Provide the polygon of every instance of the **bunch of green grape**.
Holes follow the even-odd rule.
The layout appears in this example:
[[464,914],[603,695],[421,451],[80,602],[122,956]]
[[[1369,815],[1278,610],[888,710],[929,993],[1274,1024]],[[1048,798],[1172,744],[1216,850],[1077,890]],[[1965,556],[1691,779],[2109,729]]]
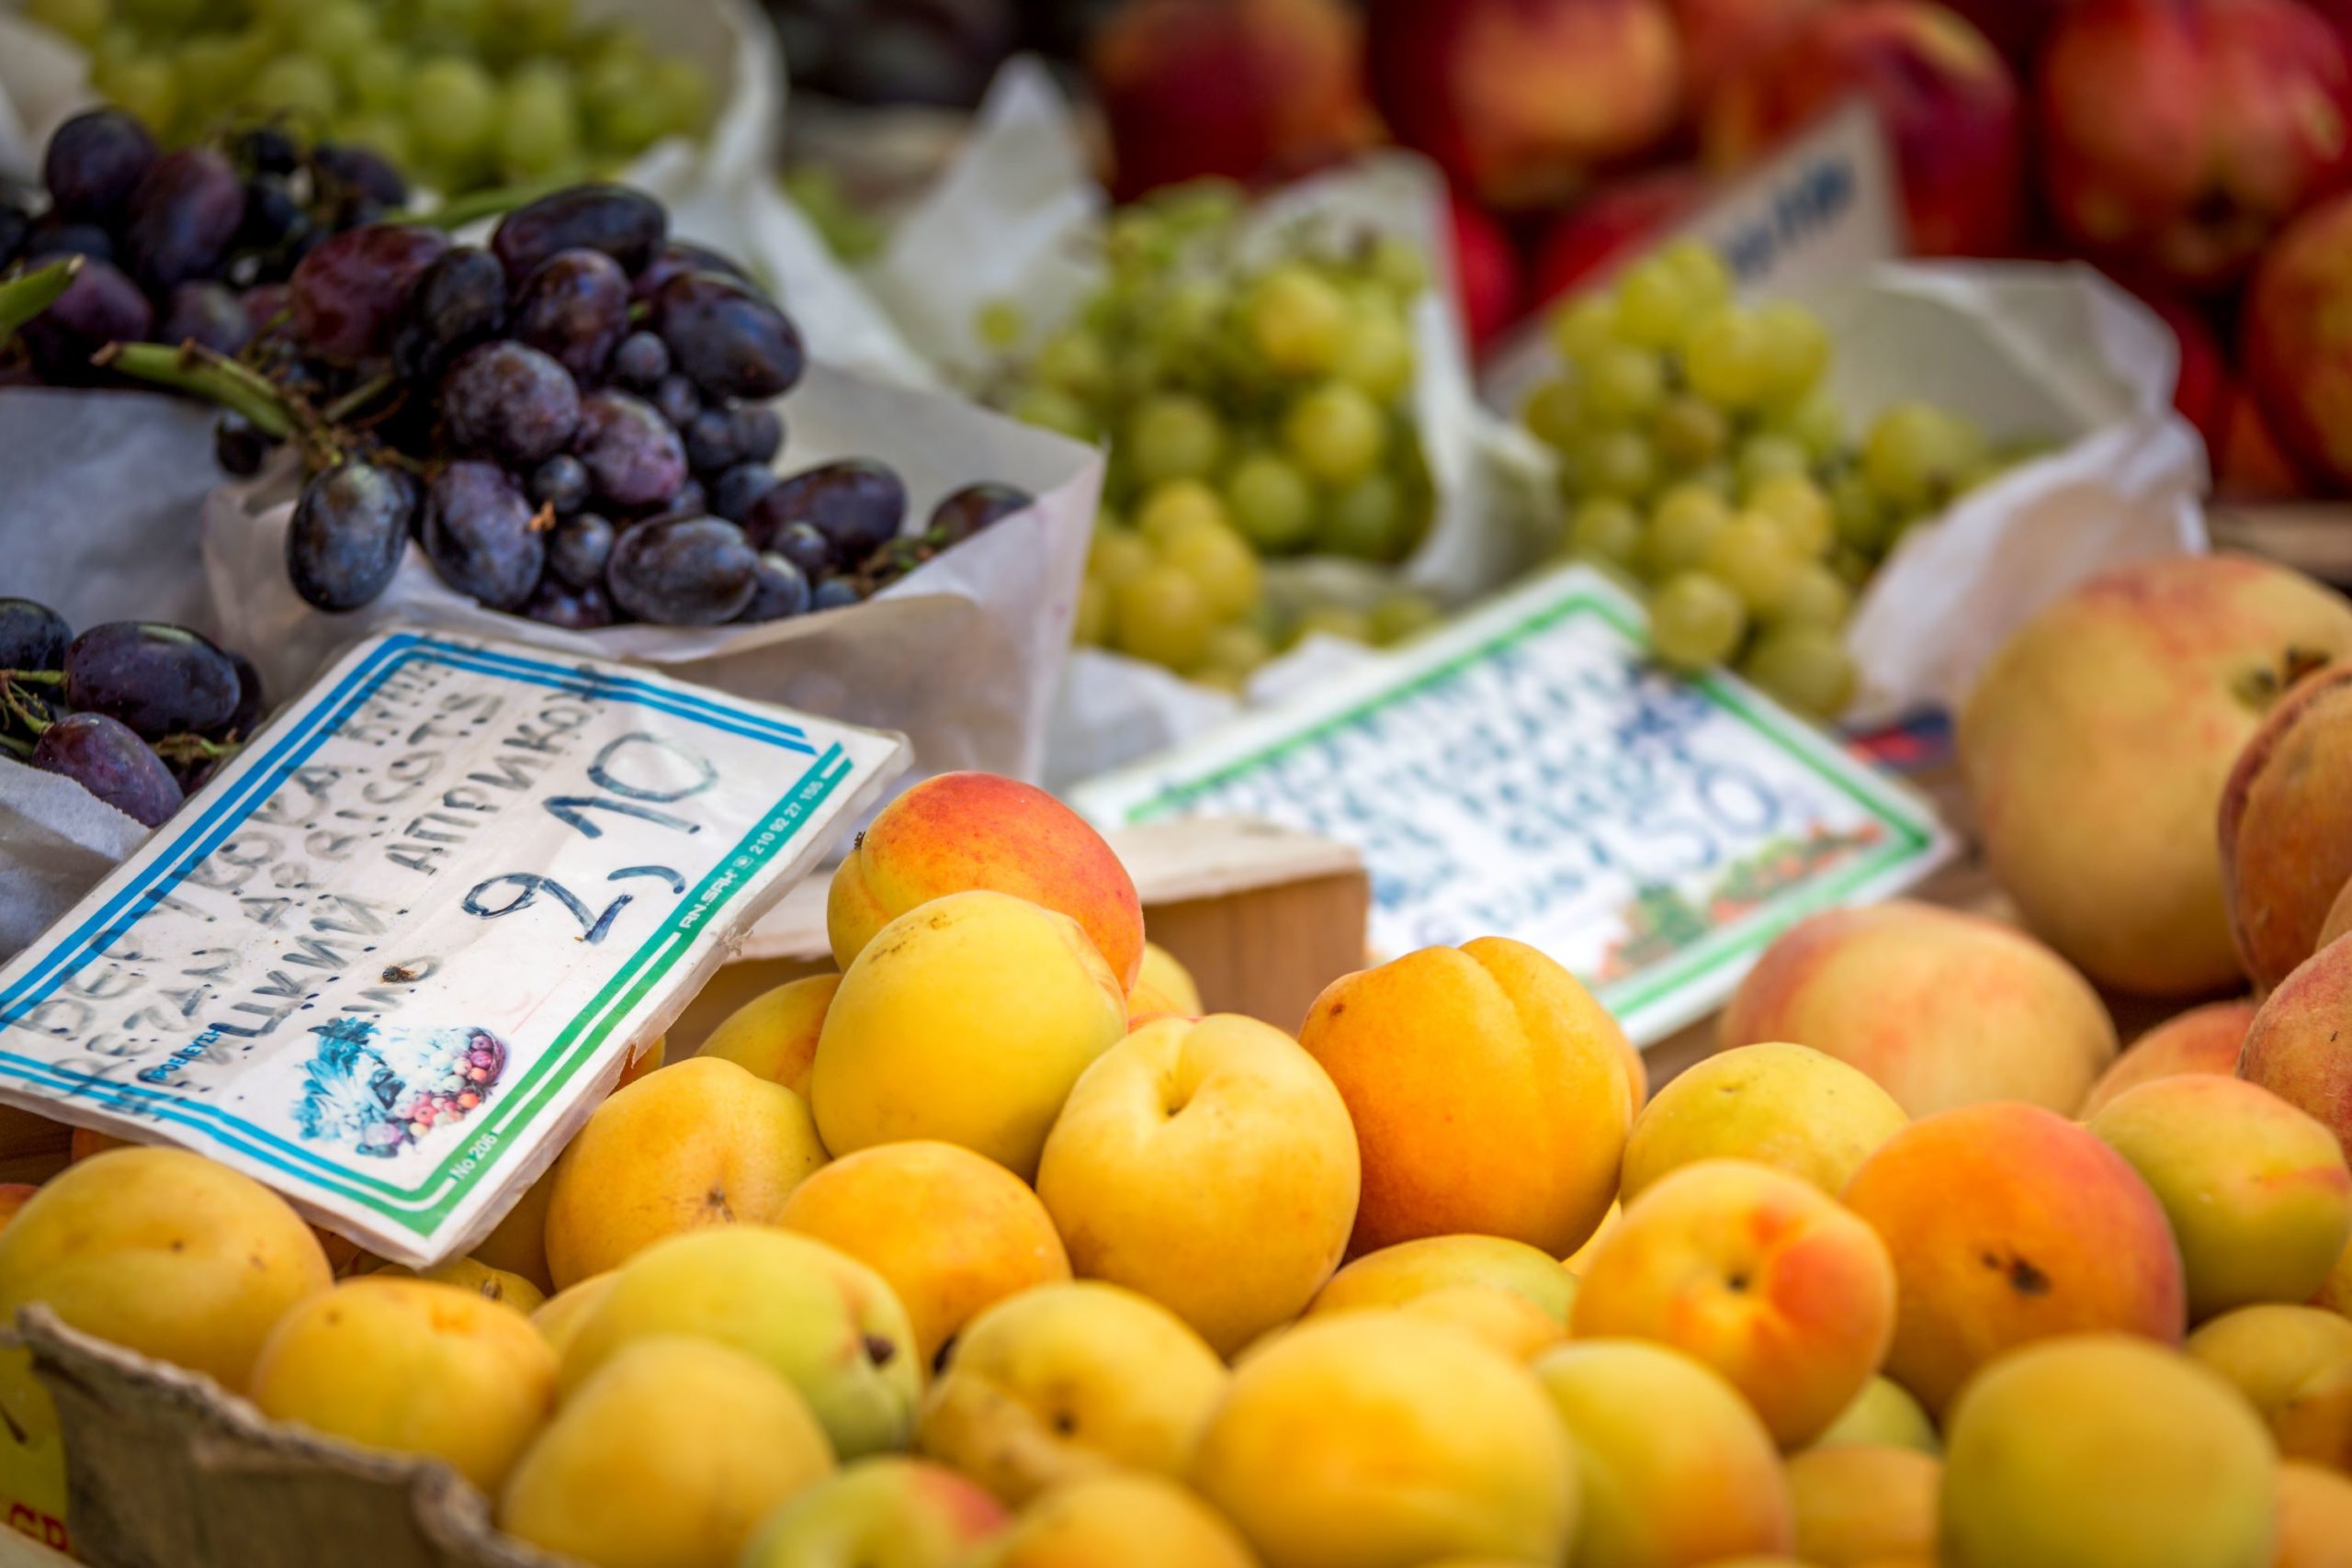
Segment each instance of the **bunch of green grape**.
[[286,114],[323,136],[371,147],[417,179],[451,195],[494,185],[570,181],[614,168],[666,134],[702,135],[714,111],[714,85],[695,62],[658,53],[634,27],[581,25],[569,0],[27,0],[28,16],[89,51],[93,89],[137,116],[168,143],[202,139],[229,118]]
[[[1422,254],[1397,238],[1294,231],[1272,257],[1241,255],[1241,199],[1229,185],[1207,181],[1162,192],[1114,216],[1105,233],[1105,283],[1067,322],[1008,361],[988,397],[1023,420],[1108,446],[1106,482],[1077,616],[1077,639],[1154,662],[1203,682],[1233,690],[1277,650],[1313,632],[1387,643],[1420,628],[1436,615],[1426,598],[1396,591],[1365,604],[1277,604],[1266,592],[1261,558],[1318,554],[1390,565],[1408,555],[1426,528],[1433,497],[1409,403],[1416,359],[1408,312],[1428,281]],[[1023,334],[1017,314],[994,307],[982,313],[982,335],[1007,348]]]
[[1934,516],[2007,460],[1967,419],[1918,400],[1888,407],[1854,445],[1843,412],[1822,384],[1833,350],[1816,317],[1792,303],[1737,304],[1720,257],[1699,243],[1678,243],[1627,268],[1611,290],[1573,300],[1550,323],[1562,367],[1527,397],[1521,420],[1559,455],[1568,513],[1562,551],[1630,575],[1646,588],[1653,647],[1663,662],[1686,671],[1727,664],[1795,709],[1832,719],[1850,703],[1857,674],[1840,635],[1856,594],[1905,529]]

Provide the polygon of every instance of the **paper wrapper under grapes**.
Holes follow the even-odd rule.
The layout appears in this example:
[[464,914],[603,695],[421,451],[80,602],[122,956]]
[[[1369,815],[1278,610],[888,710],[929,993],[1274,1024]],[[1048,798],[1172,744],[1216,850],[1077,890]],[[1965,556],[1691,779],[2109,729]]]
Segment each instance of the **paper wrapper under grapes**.
[[752,626],[685,627],[632,625],[579,633],[487,609],[442,583],[414,543],[384,595],[361,611],[334,615],[312,609],[292,591],[285,568],[284,536],[291,512],[290,484],[283,478],[219,490],[204,508],[202,554],[212,624],[254,660],[271,692],[297,690],[342,647],[396,622],[495,637],[549,649],[645,663],[679,679],[835,719],[899,730],[914,742],[914,775],[972,768],[1034,779],[1042,775],[1051,706],[1065,658],[1102,464],[1093,450],[938,394],[880,383],[819,365],[779,406],[788,431],[780,466],[791,472],[852,455],[881,459],[903,477],[916,520],[950,491],[984,479],[1017,486],[1037,502],[947,550],[858,605]]

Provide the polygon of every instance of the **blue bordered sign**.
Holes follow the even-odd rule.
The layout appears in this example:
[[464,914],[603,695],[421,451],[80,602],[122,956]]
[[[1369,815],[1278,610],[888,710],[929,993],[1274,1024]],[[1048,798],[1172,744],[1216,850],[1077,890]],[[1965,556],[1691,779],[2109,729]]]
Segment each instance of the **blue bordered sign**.
[[62,921],[0,972],[0,1100],[124,1135],[187,1145],[253,1174],[372,1250],[420,1265],[459,1249],[493,1223],[617,1071],[626,1046],[663,1028],[738,938],[906,762],[904,741],[595,661],[560,660],[495,643],[394,631],[359,644]]

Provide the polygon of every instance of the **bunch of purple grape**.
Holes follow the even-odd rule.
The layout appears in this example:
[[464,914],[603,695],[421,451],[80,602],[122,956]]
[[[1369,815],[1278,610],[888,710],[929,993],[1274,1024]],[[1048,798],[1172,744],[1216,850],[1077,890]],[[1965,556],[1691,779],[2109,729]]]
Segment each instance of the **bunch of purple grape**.
[[26,326],[21,336],[34,372],[51,383],[81,384],[94,380],[93,351],[113,342],[193,343],[225,355],[238,353],[285,304],[281,284],[310,249],[329,235],[371,220],[408,200],[406,182],[384,160],[366,149],[322,142],[307,148],[274,124],[250,127],[213,145],[162,152],[140,121],[119,109],[97,108],[60,126],[45,152],[42,175],[49,205],[38,214],[0,197],[0,272],[16,264],[29,271],[67,257],[81,257],[78,270],[62,295]]
[[263,689],[250,662],[182,626],[149,622],[108,622],[74,635],[57,613],[29,599],[0,597],[0,751],[37,768],[73,779],[95,796],[150,827],[158,825],[243,746],[262,713]]

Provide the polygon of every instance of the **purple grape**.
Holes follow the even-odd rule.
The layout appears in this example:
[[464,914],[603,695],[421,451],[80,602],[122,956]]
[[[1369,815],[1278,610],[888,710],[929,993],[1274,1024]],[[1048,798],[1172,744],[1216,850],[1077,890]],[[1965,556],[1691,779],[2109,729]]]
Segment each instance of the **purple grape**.
[[502,339],[469,350],[457,360],[440,382],[440,405],[453,441],[463,449],[487,452],[514,466],[532,465],[557,453],[578,434],[584,434],[587,403],[564,368],[548,355],[517,343]]
[[237,135],[232,144],[232,156],[241,165],[254,174],[281,177],[292,175],[300,164],[300,152],[293,138],[276,125],[263,125],[247,129]]
[[782,531],[792,523],[808,523],[829,542],[834,558],[854,562],[898,535],[905,517],[907,499],[903,484],[892,469],[873,459],[850,458],[786,477],[754,505],[749,527],[754,536],[775,541],[770,547],[781,548]]
[[101,713],[119,720],[142,738],[156,739],[172,733],[205,731],[223,724],[235,711],[240,685],[233,663],[212,643],[187,628],[162,623],[121,621],[93,626],[74,638],[65,652],[63,695],[74,710]]
[[370,147],[346,143],[320,142],[311,153],[311,168],[321,193],[344,223],[364,220],[362,215],[407,206],[411,195],[407,182],[390,160]]
[[58,613],[35,601],[17,597],[0,598],[0,671],[46,671],[62,670],[71,634],[69,626]]
[[308,604],[327,612],[351,611],[375,601],[390,584],[405,551],[418,497],[413,482],[400,470],[349,459],[313,476],[304,484],[286,536],[286,558],[292,585]]
[[251,477],[258,472],[273,448],[274,443],[248,421],[235,414],[224,414],[215,423],[213,446],[216,462],[226,472],[238,477]]
[[230,717],[212,738],[217,739],[249,739],[258,726],[264,707],[265,693],[258,671],[247,658],[232,650],[223,649],[237,672],[239,682],[239,700]]
[[307,346],[319,356],[338,363],[354,363],[380,356],[388,352],[410,297],[425,270],[449,248],[446,235],[423,226],[375,224],[329,237],[305,255],[290,276],[289,295],[296,328]]
[[74,382],[90,379],[89,355],[107,343],[143,340],[150,334],[153,312],[148,299],[130,278],[108,263],[85,259],[66,289],[47,310],[25,324],[19,333],[39,369],[51,381]]
[[673,277],[688,273],[702,272],[731,276],[749,284],[753,281],[741,266],[729,258],[691,243],[673,240],[662,246],[651,260],[635,275],[634,298],[640,301],[648,300]]
[[116,719],[96,712],[74,713],[48,726],[36,743],[29,765],[74,780],[96,798],[151,828],[162,824],[185,798],[171,772],[141,739]]
[[785,429],[781,415],[770,405],[759,401],[736,404],[730,412],[730,418],[735,426],[735,441],[740,461],[771,463],[784,446]]
[[5,268],[21,254],[34,222],[28,214],[12,201],[0,197],[0,268]]
[[57,213],[105,226],[118,218],[156,156],[155,142],[137,118],[117,108],[97,108],[72,117],[52,133],[43,161],[43,180]]
[[114,242],[104,229],[95,224],[65,219],[53,211],[32,222],[22,244],[23,256],[29,262],[68,255],[81,255],[102,261],[116,261]]
[[715,514],[742,525],[758,500],[779,482],[779,478],[763,462],[741,462],[718,474],[711,486],[711,505]]
[[941,542],[953,543],[967,538],[994,524],[1034,504],[1034,497],[1017,488],[990,480],[964,487],[944,498],[935,506],[929,520],[928,532],[941,536]]
[[814,612],[847,607],[861,603],[864,597],[854,582],[845,578],[834,577],[817,582],[812,592],[811,607]]
[[697,472],[712,472],[733,466],[745,458],[738,446],[736,424],[728,411],[707,407],[682,428],[683,444],[691,468]]
[[782,311],[756,289],[734,278],[710,273],[690,273],[670,279],[652,299],[650,321],[669,348],[678,367],[708,397],[770,398],[789,390],[802,375],[804,355],[798,333]]
[[614,624],[614,611],[605,591],[599,585],[579,587],[560,583],[551,577],[543,581],[521,613],[541,623],[574,630],[594,630]]
[[541,578],[546,553],[545,536],[533,530],[533,511],[517,482],[504,470],[490,463],[464,459],[447,465],[428,487],[424,523],[424,546],[437,572],[449,586],[494,609],[515,609],[527,601]]
[[612,380],[625,388],[643,394],[655,390],[672,370],[668,349],[658,336],[646,331],[629,332],[614,349],[607,367]]
[[689,479],[659,507],[658,516],[692,516],[707,514],[709,511],[707,491],[698,479]]
[[753,595],[735,619],[747,623],[773,621],[800,615],[808,609],[811,600],[810,584],[800,569],[780,555],[771,552],[758,556]]
[[242,303],[232,290],[219,282],[199,281],[180,284],[170,292],[162,320],[155,329],[157,340],[173,346],[191,342],[225,356],[233,356],[242,350],[253,332]]
[[559,454],[546,459],[533,470],[528,485],[532,500],[551,508],[560,516],[568,516],[579,511],[586,502],[593,484],[584,465],[568,454]]
[[667,218],[662,205],[641,193],[614,185],[588,184],[553,193],[506,214],[494,230],[490,245],[506,269],[510,280],[519,283],[560,251],[582,248],[601,252],[616,261],[627,274],[635,274],[651,258],[666,234]]
[[583,512],[560,521],[548,536],[547,564],[549,579],[574,589],[587,589],[602,582],[616,534],[613,525],[601,515]]
[[242,225],[244,202],[243,185],[226,158],[211,149],[192,146],[161,155],[149,165],[130,196],[119,234],[129,271],[151,292],[161,293],[182,282],[216,275]]
[[459,352],[498,333],[508,309],[505,273],[493,255],[478,247],[458,246],[443,253],[423,270],[408,298],[394,342],[394,369],[410,378],[426,376]]
[[717,625],[734,618],[752,599],[756,587],[757,556],[739,527],[709,516],[652,520],[627,531],[616,541],[605,576],[613,600],[639,619],[670,625]]
[[[829,570],[835,559],[831,543],[813,525],[804,522],[790,522],[775,529],[766,547],[795,564],[813,580]],[[763,530],[756,525],[762,510],[756,502],[752,509],[754,523],[747,526],[747,533],[756,540],[763,536]]]
[[309,226],[307,215],[281,178],[263,176],[246,180],[244,209],[236,243],[240,248],[268,253],[281,248],[297,231]]
[[597,250],[573,249],[558,253],[530,275],[519,292],[513,328],[515,337],[553,355],[578,378],[585,382],[599,376],[628,327],[628,279],[616,262]]
[[701,412],[700,397],[688,378],[681,374],[673,373],[662,378],[650,399],[662,418],[682,432]]
[[654,505],[673,496],[687,479],[686,459],[676,432],[647,403],[626,393],[605,389],[580,399],[578,429],[571,448],[588,468],[598,496],[625,510]]

